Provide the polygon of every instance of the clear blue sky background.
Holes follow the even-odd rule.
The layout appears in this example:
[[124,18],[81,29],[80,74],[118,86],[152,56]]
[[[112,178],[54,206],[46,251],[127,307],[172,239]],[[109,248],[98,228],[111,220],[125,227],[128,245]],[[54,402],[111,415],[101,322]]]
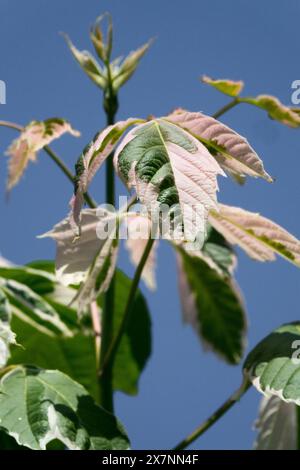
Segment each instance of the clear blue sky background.
[[[157,40],[133,79],[121,92],[119,119],[130,116],[163,115],[176,106],[211,113],[227,102],[226,97],[198,82],[200,74],[245,80],[247,94],[271,93],[290,105],[291,81],[300,79],[299,60],[299,1],[245,1],[153,0],[149,2],[137,0],[89,1],[75,0],[26,0],[0,0],[0,78],[7,83],[7,104],[1,107],[1,118],[24,124],[31,120],[57,116],[67,117],[83,134],[79,140],[66,136],[52,146],[72,167],[83,147],[104,124],[100,93],[74,62],[59,32],[66,31],[80,48],[90,48],[88,30],[95,17],[108,10],[113,14],[115,28],[115,55],[128,52],[155,35]],[[153,354],[141,379],[139,396],[133,398],[117,394],[117,414],[127,427],[134,448],[169,448],[188,433],[214,410],[239,385],[241,378],[240,366],[232,367],[219,361],[210,353],[204,353],[192,330],[182,324],[177,292],[175,262],[170,247],[161,246],[158,259],[158,291],[153,295],[146,294],[152,314],[153,326]],[[300,131],[287,128],[267,118],[264,112],[242,105],[227,114],[223,120],[246,137],[264,160],[267,171],[277,178],[273,186],[261,180],[251,180],[242,188],[222,178],[219,200],[259,212],[275,220],[300,237],[299,205]],[[7,162],[4,156],[0,159],[1,187],[0,207],[1,215],[0,248],[2,255],[17,263],[54,256],[54,243],[35,238],[67,214],[71,185],[42,151],[37,164],[31,165],[21,183],[13,192],[9,204],[5,203],[4,192]],[[299,319],[300,273],[295,267],[282,260],[268,264],[257,264],[241,253],[237,277],[246,297],[249,320],[249,348],[280,323]],[[206,449],[243,449],[252,447],[254,435],[252,424],[255,419],[259,397],[257,391],[251,390],[217,425],[196,442],[193,448]],[[104,196],[103,175],[99,173],[93,186],[94,196],[102,203]],[[2,154],[15,134],[10,130],[0,129],[0,150]],[[131,274],[132,270],[123,253],[120,264]]]

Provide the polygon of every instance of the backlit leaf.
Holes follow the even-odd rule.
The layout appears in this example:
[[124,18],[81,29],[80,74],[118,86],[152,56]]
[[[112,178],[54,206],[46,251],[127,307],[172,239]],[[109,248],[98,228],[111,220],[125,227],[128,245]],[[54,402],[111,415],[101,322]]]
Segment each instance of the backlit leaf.
[[181,215],[180,227],[183,227],[184,237],[189,240],[194,240],[198,233],[205,233],[207,216],[210,209],[217,208],[217,202],[216,193],[218,188],[217,181],[217,175],[223,173],[220,167],[204,146],[192,136],[177,126],[162,119],[158,119],[140,125],[129,132],[117,149],[114,160],[116,168],[121,177],[129,188],[135,188],[140,201],[145,204],[149,211],[156,211],[163,206],[173,213],[177,211]]
[[267,111],[269,117],[282,123],[290,127],[295,128],[300,127],[300,117],[297,113],[287,106],[283,105],[276,97],[269,95],[260,95],[256,97],[246,97],[240,98],[240,101],[246,103],[253,105]]
[[274,261],[277,253],[289,261],[299,266],[300,264],[300,242],[296,238],[283,228],[266,218],[256,213],[250,212],[240,208],[219,204],[219,212],[213,211],[210,214],[209,219],[214,228],[221,233],[230,243],[239,245],[252,258],[259,261]]
[[78,136],[81,134],[77,131],[73,130],[69,122],[59,118],[51,118],[44,121],[33,121],[26,126],[18,138],[13,141],[6,153],[10,157],[9,160],[7,190],[11,190],[19,181],[23,174],[30,160],[31,161],[36,161],[37,156],[37,152],[54,140],[58,138],[67,132],[74,136]]
[[214,156],[225,171],[235,174],[238,177],[248,176],[261,177],[270,182],[272,179],[264,169],[262,161],[246,139],[219,121],[211,117],[198,112],[190,112],[180,109],[175,111],[166,118],[169,121],[180,126],[190,132],[206,146]]
[[235,81],[227,79],[213,79],[209,77],[204,75],[202,78],[202,82],[206,84],[210,85],[215,88],[219,91],[232,97],[234,97],[238,96],[241,92],[244,86],[244,82],[242,81]]

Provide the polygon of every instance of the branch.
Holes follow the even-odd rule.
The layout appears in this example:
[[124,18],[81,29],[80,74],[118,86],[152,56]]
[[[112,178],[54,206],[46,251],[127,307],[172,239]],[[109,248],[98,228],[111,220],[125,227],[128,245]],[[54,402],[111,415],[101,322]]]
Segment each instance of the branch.
[[241,102],[239,98],[237,97],[236,97],[226,105],[212,115],[212,117],[216,119],[220,117],[222,115],[226,113],[226,112],[234,107]]
[[187,437],[174,447],[173,450],[182,450],[189,446],[192,443],[206,431],[216,422],[236,403],[237,403],[250,387],[252,385],[246,379],[244,381],[237,391],[234,392],[213,414],[198,427]]

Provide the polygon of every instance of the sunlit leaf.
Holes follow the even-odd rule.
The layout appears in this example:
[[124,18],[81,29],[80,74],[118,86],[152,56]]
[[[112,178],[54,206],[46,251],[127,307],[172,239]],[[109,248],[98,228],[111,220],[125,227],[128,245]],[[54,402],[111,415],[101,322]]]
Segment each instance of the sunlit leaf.
[[270,182],[272,179],[264,169],[263,163],[246,139],[224,124],[210,116],[207,116],[199,112],[190,112],[180,109],[167,116],[168,121],[172,122],[192,133],[198,139],[208,148],[225,171],[235,174],[239,178],[245,176],[261,177]]
[[213,79],[209,77],[204,75],[202,78],[202,82],[206,84],[210,85],[215,88],[219,91],[232,97],[234,97],[238,96],[241,92],[244,86],[244,82],[242,81],[235,81],[227,79]]
[[76,48],[67,35],[64,35],[68,46],[72,54],[78,63],[84,71],[94,83],[102,89],[106,88],[107,82],[107,78],[105,72],[101,66],[97,61],[92,55],[91,53],[85,50],[80,51]]
[[292,402],[300,406],[300,323],[297,322],[284,325],[275,330],[265,338],[250,352],[245,361],[244,366],[244,374],[261,393],[268,397],[275,396],[286,402]]
[[250,212],[240,208],[219,204],[219,212],[213,211],[210,214],[209,219],[214,228],[221,233],[230,243],[239,245],[252,258],[259,261],[274,261],[277,253],[289,261],[299,266],[300,264],[300,242],[296,238],[283,228],[266,218],[256,213]]
[[37,152],[54,140],[60,137],[67,132],[74,136],[78,136],[81,134],[77,131],[73,130],[69,122],[59,118],[51,118],[44,121],[33,121],[26,126],[18,138],[13,141],[6,153],[9,157],[9,172],[7,186],[8,191],[12,189],[19,181],[23,174],[30,160],[31,161],[36,161],[37,156]]
[[113,76],[113,86],[116,91],[125,83],[129,80],[134,73],[141,59],[145,54],[147,52],[153,41],[151,40],[136,50],[131,52],[125,59],[118,68],[115,72]]
[[35,450],[45,450],[48,443],[56,439],[62,442],[71,450],[126,450],[129,446],[128,439],[124,431],[113,415],[96,405],[92,398],[81,385],[75,382],[66,375],[56,370],[43,370],[32,367],[19,366],[2,377],[0,384],[0,417],[1,427],[20,444]]
[[85,149],[83,151],[76,164],[75,188],[74,195],[71,201],[71,223],[76,234],[80,235],[80,218],[81,210],[84,200],[84,195],[87,191],[88,187],[96,173],[106,159],[111,153],[126,130],[131,126],[140,121],[139,119],[130,118],[125,121],[120,121],[98,133]]
[[253,105],[267,111],[269,117],[282,123],[290,127],[296,128],[300,126],[300,117],[297,112],[294,111],[290,108],[281,103],[278,98],[270,95],[260,95],[256,97],[246,97],[240,98],[240,101],[246,103]]
[[129,188],[135,188],[140,201],[145,204],[149,211],[156,211],[163,206],[173,213],[177,211],[181,217],[180,226],[186,239],[194,240],[198,233],[205,233],[206,223],[208,213],[211,208],[217,209],[217,202],[216,193],[218,188],[217,181],[217,175],[223,173],[220,167],[204,146],[192,136],[177,126],[162,119],[158,119],[140,125],[129,132],[116,151],[115,158],[115,165],[118,172]]

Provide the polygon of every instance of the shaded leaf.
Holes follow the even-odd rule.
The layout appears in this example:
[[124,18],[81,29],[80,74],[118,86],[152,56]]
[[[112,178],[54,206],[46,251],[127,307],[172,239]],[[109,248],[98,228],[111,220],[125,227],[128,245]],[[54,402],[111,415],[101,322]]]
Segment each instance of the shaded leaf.
[[[113,386],[114,390],[120,390],[131,395],[135,395],[138,391],[138,383],[140,376],[146,365],[151,353],[151,322],[148,307],[145,299],[140,290],[138,289],[127,326],[116,355],[113,373]],[[125,274],[118,270],[116,271],[116,282],[115,311],[113,317],[114,324],[113,326],[114,334],[116,334],[120,325],[131,286],[132,280],[128,278]]]
[[180,109],[167,116],[168,121],[172,122],[177,125],[190,132],[206,146],[214,156],[223,169],[239,178],[246,176],[261,177],[270,182],[273,180],[264,169],[262,161],[246,139],[219,121],[211,117],[198,112],[190,112]]
[[204,75],[201,79],[203,83],[210,85],[215,88],[219,91],[232,97],[234,97],[238,96],[241,92],[244,86],[244,82],[242,81],[235,81],[227,79],[213,79],[209,77]]
[[300,420],[299,419],[299,408],[294,403],[286,403],[276,396],[272,396],[270,397],[263,397],[260,404],[259,415],[258,419],[255,424],[258,434],[254,446],[255,450],[298,450],[298,445]]
[[178,263],[179,289],[184,321],[192,325],[205,347],[215,352],[228,362],[232,364],[237,364],[241,359],[245,345],[245,335],[247,324],[242,300],[233,280],[229,277],[220,275],[216,270],[212,268],[202,259],[198,256],[192,256],[182,249],[178,249]]
[[10,157],[9,161],[7,189],[9,191],[18,183],[30,161],[36,161],[37,156],[37,152],[54,140],[60,137],[65,133],[68,132],[74,136],[78,136],[81,134],[77,131],[73,130],[69,122],[59,118],[51,118],[44,121],[33,121],[28,124],[21,133],[19,137],[12,142],[6,153]]
[[240,208],[219,204],[219,212],[213,211],[210,214],[209,219],[214,228],[221,233],[230,243],[239,245],[252,258],[259,261],[273,261],[277,253],[289,261],[299,266],[300,264],[300,243],[297,239],[284,229],[270,220],[262,216],[257,213],[253,213]]
[[206,222],[208,211],[212,208],[217,209],[216,193],[218,188],[217,183],[217,175],[224,173],[204,146],[191,135],[178,127],[162,119],[158,119],[138,126],[129,132],[116,151],[114,162],[116,169],[129,188],[135,188],[140,201],[145,204],[149,211],[154,212],[162,207],[167,208],[170,214],[176,212],[180,215],[180,222],[177,226],[181,230],[183,225],[184,237],[188,240],[194,240],[198,233],[205,233]]
[[6,374],[2,379],[0,385],[0,418],[2,428],[20,444],[35,450],[45,450],[48,443],[56,439],[64,443],[70,450],[100,450],[127,449],[129,445],[128,439],[122,428],[113,415],[96,405],[91,397],[81,385],[75,382],[63,373],[53,370],[43,370],[31,367],[18,366],[13,371]]

